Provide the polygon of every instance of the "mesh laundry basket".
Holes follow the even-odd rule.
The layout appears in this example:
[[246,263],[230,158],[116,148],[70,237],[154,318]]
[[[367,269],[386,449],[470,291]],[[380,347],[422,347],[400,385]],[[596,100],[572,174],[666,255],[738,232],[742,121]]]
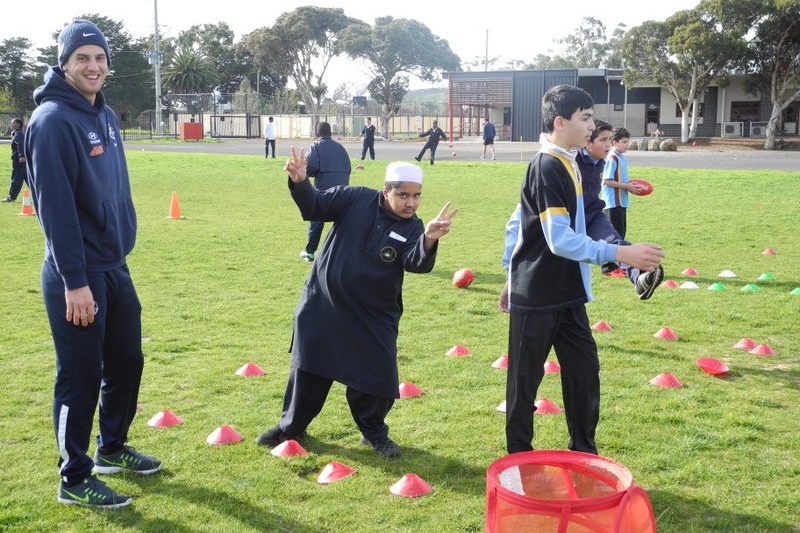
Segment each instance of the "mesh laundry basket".
[[622,465],[603,457],[579,452],[555,450],[543,450],[511,454],[497,460],[487,468],[485,533],[654,533],[656,529],[653,511],[646,492],[634,484],[630,471]]

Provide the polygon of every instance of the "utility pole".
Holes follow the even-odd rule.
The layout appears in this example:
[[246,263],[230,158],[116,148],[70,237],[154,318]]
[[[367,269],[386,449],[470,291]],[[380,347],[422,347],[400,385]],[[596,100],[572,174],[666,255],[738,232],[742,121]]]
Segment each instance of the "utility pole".
[[485,48],[485,56],[484,67],[484,71],[488,71],[488,47],[489,31],[490,30],[486,29]]
[[158,13],[157,0],[154,0],[154,51],[151,57],[151,64],[153,64],[155,69],[155,101],[156,123],[156,129],[160,134],[162,130],[161,123],[161,75],[160,66],[161,62],[160,45],[158,18]]

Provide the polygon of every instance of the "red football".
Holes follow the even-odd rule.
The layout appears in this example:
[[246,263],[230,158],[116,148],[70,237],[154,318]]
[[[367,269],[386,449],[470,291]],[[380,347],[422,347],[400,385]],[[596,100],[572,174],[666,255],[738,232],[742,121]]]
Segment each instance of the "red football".
[[474,274],[472,270],[467,268],[456,271],[454,275],[452,282],[455,287],[461,288],[465,288],[471,285],[474,280]]
[[645,180],[641,179],[632,179],[627,182],[633,184],[637,184],[641,186],[641,187],[639,192],[630,192],[633,194],[639,196],[645,196],[651,194],[653,191],[653,187],[651,183]]

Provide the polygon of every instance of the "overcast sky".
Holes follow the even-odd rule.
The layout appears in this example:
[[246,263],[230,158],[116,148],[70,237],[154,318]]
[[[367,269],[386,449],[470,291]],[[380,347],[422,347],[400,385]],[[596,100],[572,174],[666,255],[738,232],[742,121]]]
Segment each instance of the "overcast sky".
[[[86,2],[58,0],[39,0],[30,6],[16,1],[6,6],[5,15],[0,18],[0,41],[14,37],[28,37],[37,47],[55,44],[50,36],[77,15],[94,12],[122,22],[133,37],[143,37],[153,33],[156,1],[160,34],[165,37],[174,37],[193,25],[226,22],[234,32],[236,41],[257,28],[272,26],[279,15],[305,5],[343,8],[346,15],[373,24],[376,17],[388,16],[418,20],[428,26],[435,35],[448,41],[452,50],[465,62],[486,57],[500,57],[499,66],[513,59],[530,60],[539,53],[548,54],[556,48],[554,41],[567,35],[578,27],[583,18],[592,17],[604,22],[609,36],[620,22],[632,28],[647,20],[664,20],[676,11],[695,7],[700,0],[612,2],[573,0],[545,8],[538,7],[544,2],[526,2],[502,0],[490,0],[477,4],[478,9],[468,8],[462,2],[439,0],[401,0],[395,3],[377,0],[300,1],[256,2],[241,0],[119,0],[93,4]],[[341,62],[332,69],[329,85],[334,88],[342,82],[365,79],[367,72],[352,63]],[[570,8],[569,14],[561,10],[561,6]]]

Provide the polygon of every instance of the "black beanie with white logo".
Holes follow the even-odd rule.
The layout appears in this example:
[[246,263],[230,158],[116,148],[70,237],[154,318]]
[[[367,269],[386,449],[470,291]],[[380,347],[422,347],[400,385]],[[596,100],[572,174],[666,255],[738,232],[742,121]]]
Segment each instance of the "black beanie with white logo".
[[110,55],[107,42],[105,37],[99,28],[92,22],[85,20],[74,20],[63,29],[59,35],[58,40],[58,65],[62,66],[66,64],[71,54],[78,48],[85,45],[97,45],[104,49],[107,58],[107,62],[110,67]]

